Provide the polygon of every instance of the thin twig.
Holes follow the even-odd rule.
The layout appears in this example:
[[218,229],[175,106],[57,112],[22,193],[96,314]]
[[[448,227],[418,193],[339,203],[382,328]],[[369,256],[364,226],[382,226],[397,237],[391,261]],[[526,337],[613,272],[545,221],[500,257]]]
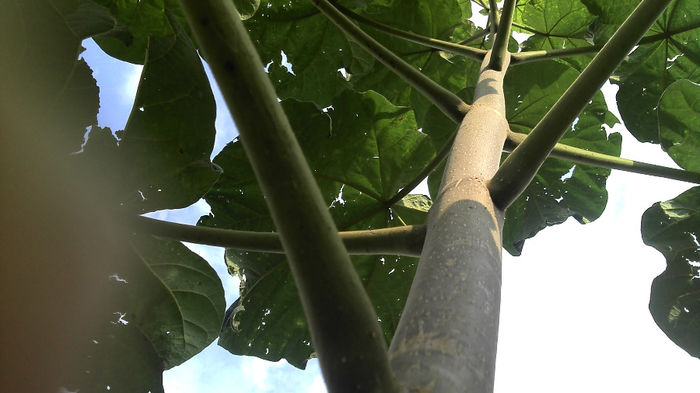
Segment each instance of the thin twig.
[[357,26],[346,16],[337,9],[327,0],[309,0],[349,37],[392,71],[427,98],[449,117],[461,119],[469,111],[469,105],[456,95],[429,78],[382,45]]
[[456,54],[481,62],[486,54],[486,50],[470,47],[456,43],[446,41],[428,37],[399,29],[374,21],[356,13],[349,9],[335,2],[332,2],[335,8],[350,18],[359,22],[367,25],[387,34],[432,48]]
[[[549,156],[583,164],[652,176],[659,177],[693,183],[700,184],[700,173],[692,172],[680,169],[661,166],[595,152],[562,144],[557,144]],[[508,137],[504,150],[510,152],[525,139],[527,135],[510,131]]]
[[585,54],[593,54],[599,52],[603,45],[591,45],[593,46],[588,46],[569,48],[542,50],[537,50],[514,53],[511,56],[511,61],[512,65],[516,65],[556,58],[561,58],[575,56]]
[[[128,227],[135,231],[186,242],[221,247],[257,252],[276,253],[285,253],[279,235],[273,232],[256,232],[198,226],[174,223],[141,216],[137,216],[126,220]],[[425,233],[425,225],[410,225],[406,226],[369,230],[347,231],[339,233],[340,237],[349,253],[355,255],[374,255],[381,254],[414,256],[419,256],[421,251]]]
[[497,29],[497,32],[492,49],[492,53],[490,59],[489,68],[498,71],[502,71],[504,62],[507,56],[509,42],[511,34],[511,25],[517,0],[505,0],[504,5]]

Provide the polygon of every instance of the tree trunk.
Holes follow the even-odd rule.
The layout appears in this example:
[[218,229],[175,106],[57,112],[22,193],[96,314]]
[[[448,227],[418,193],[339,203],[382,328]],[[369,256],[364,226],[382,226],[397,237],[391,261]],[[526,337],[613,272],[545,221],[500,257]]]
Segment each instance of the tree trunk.
[[399,381],[411,391],[450,392],[491,392],[493,388],[500,302],[501,276],[501,231],[503,223],[503,212],[494,207],[486,185],[497,169],[508,130],[502,86],[504,73],[487,69],[490,55],[483,62],[473,105],[461,124],[449,157],[439,193],[429,214],[427,234],[418,269],[405,308],[390,349],[391,365]]

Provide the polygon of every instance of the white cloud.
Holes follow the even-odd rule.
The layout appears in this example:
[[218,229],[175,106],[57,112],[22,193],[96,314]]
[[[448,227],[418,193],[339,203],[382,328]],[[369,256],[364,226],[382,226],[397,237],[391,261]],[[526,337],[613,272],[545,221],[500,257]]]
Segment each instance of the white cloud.
[[312,383],[309,387],[307,391],[307,393],[326,393],[327,391],[325,384],[321,375],[316,375]]
[[249,383],[253,384],[256,388],[262,391],[266,389],[268,370],[273,363],[253,357],[245,357],[242,363],[242,369],[243,373],[249,379]]

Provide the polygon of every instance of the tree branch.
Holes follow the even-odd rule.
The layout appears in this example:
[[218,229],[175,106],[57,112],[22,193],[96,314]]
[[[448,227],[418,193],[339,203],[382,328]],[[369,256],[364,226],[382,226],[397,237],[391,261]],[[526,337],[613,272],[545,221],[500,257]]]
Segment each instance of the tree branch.
[[671,0],[643,0],[591,62],[518,147],[505,160],[489,183],[489,188],[495,203],[499,208],[504,209],[520,195],[531,181],[544,161],[571,124],[591,99],[666,7]]
[[489,13],[488,17],[488,21],[490,29],[491,34],[494,35],[497,33],[497,29],[500,23],[499,18],[498,8],[496,0],[489,0],[489,5],[487,9]]
[[473,2],[480,6],[484,9],[488,11],[489,9],[489,7],[482,1],[484,0],[472,0],[472,2]]
[[[608,155],[566,145],[562,144],[557,144],[550,154],[551,157],[567,160],[578,163],[600,167],[653,176],[700,184],[700,173],[686,171],[681,169],[666,167]],[[508,138],[504,150],[510,152],[526,138],[526,134],[509,131]]]
[[503,69],[504,60],[507,56],[509,39],[511,35],[511,25],[517,0],[505,0],[504,5],[497,29],[497,32],[492,49],[492,53],[490,59],[489,68],[498,71],[502,71]]
[[[250,251],[272,253],[285,253],[279,235],[273,232],[261,232],[245,231],[181,224],[164,221],[142,216],[126,219],[130,229],[135,231],[186,242],[228,248]],[[425,225],[410,225],[406,226],[369,230],[347,231],[339,233],[340,237],[349,253],[356,255],[375,255],[382,254],[412,256],[416,257],[420,255],[425,234]]]
[[484,29],[475,33],[471,36],[466,38],[466,39],[459,41],[458,45],[459,44],[461,45],[465,45],[468,43],[482,38],[488,34],[489,34],[489,30]]
[[528,51],[511,54],[511,65],[515,66],[516,65],[537,61],[548,60],[548,59],[568,57],[586,54],[591,54],[599,52],[603,45],[593,45],[589,46],[570,48]]
[[427,98],[450,118],[462,119],[469,109],[468,105],[456,95],[435,82],[407,63],[375,40],[357,26],[347,17],[337,9],[327,0],[309,0],[350,38],[390,69]]
[[[519,52],[511,54],[511,65],[517,65],[529,62],[557,58],[596,53],[603,47],[603,44],[596,44],[596,45],[573,48],[554,49]],[[700,22],[677,30],[646,36],[639,40],[638,44],[641,45],[652,43],[667,39],[670,36],[692,30],[700,27]],[[513,22],[513,26],[527,31],[531,33],[549,37],[570,38],[569,37],[547,34]]]
[[402,391],[390,369],[383,335],[372,305],[343,245],[317,185],[260,59],[232,1],[228,0],[180,0],[183,10],[219,85],[240,133],[240,137],[264,195],[273,220],[279,233],[310,329],[312,338],[329,392],[347,392],[350,385],[358,391],[397,392]]
[[404,39],[408,41],[423,45],[432,48],[456,54],[481,62],[486,54],[486,50],[470,47],[456,43],[435,39],[399,29],[374,21],[356,13],[345,7],[333,1],[333,6],[345,15],[361,23],[363,23],[387,34]]

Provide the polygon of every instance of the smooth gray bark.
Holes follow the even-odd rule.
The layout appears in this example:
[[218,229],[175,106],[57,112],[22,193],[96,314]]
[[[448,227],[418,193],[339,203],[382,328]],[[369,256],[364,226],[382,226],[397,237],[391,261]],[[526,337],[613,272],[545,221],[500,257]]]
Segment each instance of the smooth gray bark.
[[[410,390],[451,393],[462,392],[491,392],[493,388],[500,302],[501,274],[501,231],[503,223],[503,212],[494,208],[486,184],[498,168],[502,150],[508,131],[502,85],[504,73],[486,69],[490,59],[486,56],[475,93],[475,102],[461,124],[448,160],[440,191],[428,217],[426,240],[420,262],[405,309],[390,348],[391,365],[399,381]],[[507,69],[508,61],[506,57],[503,70]]]

